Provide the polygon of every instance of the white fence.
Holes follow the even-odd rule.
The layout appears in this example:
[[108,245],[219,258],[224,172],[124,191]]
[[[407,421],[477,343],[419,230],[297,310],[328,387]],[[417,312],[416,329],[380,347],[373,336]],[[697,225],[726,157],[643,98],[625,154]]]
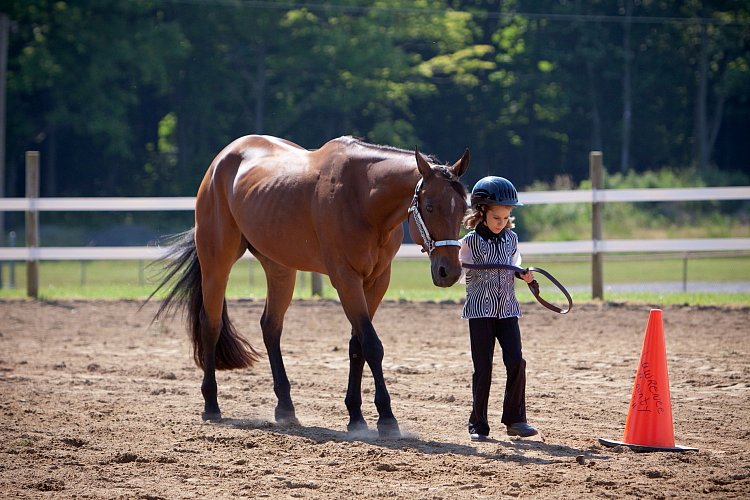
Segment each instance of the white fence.
[[[611,240],[593,240],[589,239],[561,242],[520,242],[520,251],[525,255],[614,253],[625,252],[693,252],[716,251],[750,251],[750,238],[707,238],[699,239]],[[689,201],[704,200],[750,200],[750,187],[732,187],[668,189],[623,189],[523,192],[518,195],[526,205],[542,204],[632,202]],[[0,211],[159,211],[193,211],[195,202],[195,197],[144,198],[0,198]],[[158,247],[43,247],[0,247],[0,261],[59,260],[154,260],[162,255],[163,250]],[[396,258],[426,258],[417,245],[403,244]],[[245,258],[252,258],[248,252]]]
[[[602,207],[607,202],[620,202],[720,200],[750,200],[750,186],[737,187],[668,189],[631,189],[609,190],[603,189],[604,172],[601,151],[591,151],[589,157],[592,190],[529,192],[519,195],[525,204],[591,203],[592,209],[592,222],[591,239],[565,242],[542,242],[520,243],[519,248],[523,254],[590,254],[592,265],[592,297],[603,299],[603,254],[615,252],[676,252],[735,251],[750,251],[750,238],[712,239],[626,240],[605,240],[602,236]],[[27,295],[37,298],[39,281],[39,260],[155,260],[162,256],[163,249],[156,247],[40,247],[39,242],[39,211],[149,211],[194,210],[195,197],[155,198],[39,198],[39,151],[26,151],[26,196],[22,198],[0,198],[0,213],[8,211],[25,211],[25,248],[0,247],[0,261],[26,261]],[[401,245],[396,258],[424,258],[420,248],[415,245]],[[313,292],[319,291],[320,279],[314,273]],[[247,251],[244,258],[252,258]]]

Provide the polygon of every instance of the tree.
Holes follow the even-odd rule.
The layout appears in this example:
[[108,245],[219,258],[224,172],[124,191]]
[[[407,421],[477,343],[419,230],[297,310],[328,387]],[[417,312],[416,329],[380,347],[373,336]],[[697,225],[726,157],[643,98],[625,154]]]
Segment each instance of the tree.
[[746,93],[750,79],[750,72],[747,66],[750,47],[750,34],[747,28],[721,29],[722,25],[733,20],[750,20],[750,10],[745,6],[737,6],[734,2],[716,1],[703,1],[687,12],[702,17],[693,30],[688,30],[688,43],[696,47],[698,56],[694,64],[696,84],[695,107],[695,138],[699,168],[703,173],[708,169],[714,147],[722,124],[726,101],[735,95]]
[[[6,172],[6,79],[8,48],[8,42],[10,26],[10,21],[8,15],[0,12],[0,198],[5,198]],[[5,246],[5,214],[0,211],[0,246]],[[0,266],[0,287],[3,287],[2,272],[2,266]]]
[[630,141],[632,122],[632,77],[631,73],[632,63],[631,37],[632,19],[634,4],[634,0],[622,0],[624,3],[623,44],[623,64],[622,87],[622,99],[623,103],[622,122],[620,169],[621,173],[626,173],[630,165]]
[[11,40],[12,64],[9,70],[10,117],[16,148],[41,147],[44,160],[42,191],[43,195],[56,195],[83,189],[90,193],[105,192],[113,194],[124,191],[123,182],[133,180],[132,172],[121,164],[123,160],[143,164],[146,153],[140,141],[143,129],[150,129],[149,125],[140,121],[130,122],[133,115],[143,116],[141,103],[153,104],[153,97],[169,92],[168,69],[172,60],[180,58],[177,26],[163,23],[160,11],[148,1],[120,2],[113,0],[84,0],[73,2],[43,0],[13,1],[10,16],[18,21],[19,31]]
[[234,0],[215,2],[173,2],[162,0],[6,0],[0,8],[16,25],[9,39],[7,91],[7,192],[20,194],[24,150],[42,150],[43,195],[191,195],[215,153],[232,139],[251,132],[283,136],[311,149],[338,135],[355,134],[375,142],[422,149],[450,160],[466,146],[472,149],[474,165],[467,180],[489,173],[506,174],[522,186],[538,179],[550,181],[562,174],[581,180],[589,175],[585,159],[590,149],[600,149],[622,169],[640,170],[664,165],[743,166],[750,160],[750,145],[743,139],[750,131],[750,49],[750,15],[747,7],[728,0],[659,1],[655,0],[449,0],[342,0],[291,4]]
[[321,10],[300,9],[288,12],[283,26],[289,29],[292,44],[300,48],[301,57],[294,59],[295,67],[288,74],[295,82],[287,96],[295,120],[315,119],[329,136],[351,133],[363,136],[373,141],[410,147],[419,141],[415,129],[419,120],[413,113],[413,100],[436,95],[435,79],[450,74],[457,78],[469,78],[471,61],[475,60],[473,49],[465,46],[470,33],[470,16],[447,9],[439,1],[427,0],[412,2],[401,0],[383,0],[375,3],[351,1],[337,4],[362,8]]

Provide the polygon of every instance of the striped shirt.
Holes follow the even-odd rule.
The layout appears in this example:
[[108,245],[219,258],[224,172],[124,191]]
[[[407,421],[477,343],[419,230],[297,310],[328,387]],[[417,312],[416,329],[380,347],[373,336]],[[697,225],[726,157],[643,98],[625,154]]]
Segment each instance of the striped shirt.
[[[497,318],[520,317],[521,313],[520,305],[515,295],[514,284],[515,276],[513,271],[498,269],[487,270],[475,269],[467,269],[466,274],[466,299],[461,317],[467,319],[487,317]],[[521,257],[518,251],[518,235],[510,229],[504,229],[497,238],[485,239],[474,230],[468,233],[461,241],[462,245],[460,251],[459,258],[463,263],[484,264],[511,264],[519,267],[521,263]]]

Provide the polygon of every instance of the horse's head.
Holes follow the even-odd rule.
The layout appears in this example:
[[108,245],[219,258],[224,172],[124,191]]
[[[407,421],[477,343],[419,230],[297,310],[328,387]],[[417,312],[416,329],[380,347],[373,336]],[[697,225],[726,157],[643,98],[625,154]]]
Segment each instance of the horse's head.
[[412,240],[423,248],[429,255],[431,262],[431,271],[433,282],[436,286],[449,287],[456,283],[461,274],[461,265],[458,257],[460,245],[458,241],[462,220],[467,208],[467,191],[458,179],[467,171],[470,155],[468,148],[460,159],[450,166],[434,166],[415,148],[415,155],[419,171],[422,177],[417,185],[413,201],[409,210],[409,230]]

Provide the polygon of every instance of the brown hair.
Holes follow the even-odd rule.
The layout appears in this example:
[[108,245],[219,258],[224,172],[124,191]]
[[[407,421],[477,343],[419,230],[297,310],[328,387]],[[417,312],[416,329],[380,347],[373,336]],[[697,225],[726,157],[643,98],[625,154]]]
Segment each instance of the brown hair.
[[[484,220],[485,214],[487,209],[486,205],[477,205],[471,207],[468,212],[464,217],[463,222],[465,228],[472,230],[476,228],[478,224]],[[513,229],[515,226],[514,221],[515,217],[510,216],[505,229]],[[512,209],[513,207],[508,207]]]

